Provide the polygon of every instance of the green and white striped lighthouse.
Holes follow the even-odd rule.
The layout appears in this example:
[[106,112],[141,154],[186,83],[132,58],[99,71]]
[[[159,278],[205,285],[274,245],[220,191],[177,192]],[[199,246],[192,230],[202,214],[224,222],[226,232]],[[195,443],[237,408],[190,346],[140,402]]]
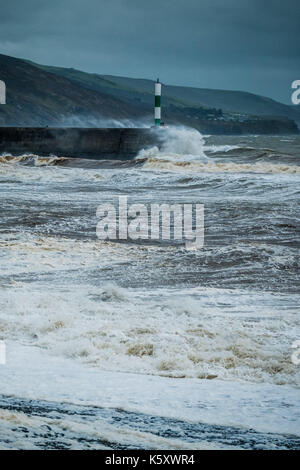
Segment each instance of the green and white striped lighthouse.
[[155,126],[160,126],[161,124],[161,84],[159,81],[159,79],[157,79],[157,81],[155,84],[155,111],[154,115],[155,119]]

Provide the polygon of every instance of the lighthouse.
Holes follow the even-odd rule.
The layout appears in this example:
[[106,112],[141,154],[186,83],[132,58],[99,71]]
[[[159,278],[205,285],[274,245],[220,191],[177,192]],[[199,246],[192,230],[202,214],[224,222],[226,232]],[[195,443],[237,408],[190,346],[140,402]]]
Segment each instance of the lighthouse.
[[161,83],[160,83],[158,78],[157,77],[157,81],[155,84],[155,110],[154,114],[155,122],[155,126],[161,126]]

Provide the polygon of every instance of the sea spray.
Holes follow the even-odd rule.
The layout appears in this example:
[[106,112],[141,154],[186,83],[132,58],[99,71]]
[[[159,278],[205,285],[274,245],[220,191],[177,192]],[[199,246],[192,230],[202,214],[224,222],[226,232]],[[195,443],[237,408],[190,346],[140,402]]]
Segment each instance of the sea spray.
[[138,158],[147,158],[152,157],[164,159],[164,158],[168,158],[174,161],[209,161],[209,159],[204,152],[205,141],[201,133],[195,129],[183,127],[172,126],[170,127],[162,127],[157,132],[157,136],[161,143],[160,148],[156,146],[139,151]]

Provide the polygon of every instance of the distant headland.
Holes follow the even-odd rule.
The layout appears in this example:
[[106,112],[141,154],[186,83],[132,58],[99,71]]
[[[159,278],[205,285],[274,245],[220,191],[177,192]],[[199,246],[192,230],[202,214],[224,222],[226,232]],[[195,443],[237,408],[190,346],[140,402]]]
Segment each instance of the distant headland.
[[[94,127],[98,128],[113,127],[150,127],[153,122],[153,98],[154,82],[150,80],[120,77],[88,73],[74,69],[40,65],[32,62],[0,54],[0,79],[6,83],[7,93],[6,104],[0,107],[0,126],[31,127]],[[268,98],[241,91],[216,90],[163,85],[162,107],[163,119],[169,125],[178,124],[192,127],[205,134],[226,134],[230,135],[249,134],[299,134],[300,118],[300,109],[295,106],[289,106]]]

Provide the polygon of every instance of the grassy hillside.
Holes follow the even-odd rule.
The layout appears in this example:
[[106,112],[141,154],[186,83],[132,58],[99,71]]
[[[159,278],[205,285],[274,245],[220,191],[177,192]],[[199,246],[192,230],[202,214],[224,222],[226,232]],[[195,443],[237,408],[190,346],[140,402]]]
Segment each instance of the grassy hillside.
[[[242,91],[218,90],[178,86],[163,85],[163,94],[164,106],[168,107],[171,104],[179,106],[214,108],[221,108],[224,112],[235,113],[244,113],[249,115],[286,117],[294,120],[300,124],[300,110],[296,107],[286,105],[269,98]],[[153,101],[153,82],[152,80],[94,74],[86,73],[78,70],[47,66],[40,66],[45,70],[70,79],[78,83],[83,86],[105,93],[110,94],[124,100],[135,104],[152,105]]]
[[128,119],[137,118],[145,114],[135,107],[121,101],[112,96],[93,91],[84,86],[79,86],[71,80],[59,75],[55,75],[22,60],[0,55],[0,77],[6,82],[7,90],[7,104],[0,107],[0,125],[21,125],[25,126],[40,125],[62,125],[82,120],[88,125],[98,119],[108,118],[113,119]]
[[[164,85],[163,93],[165,97],[175,99],[187,106],[203,106],[213,108],[220,108],[224,111],[236,113],[244,113],[252,115],[265,116],[284,116],[296,120],[300,123],[300,110],[296,107],[286,105],[269,98],[242,91],[217,90],[211,89],[206,89],[178,86]],[[151,93],[153,86],[153,82],[148,80],[109,76],[103,75],[102,78],[110,81],[123,87],[131,87],[143,93]]]
[[[0,125],[39,126],[64,126],[69,125],[106,127],[113,125],[151,125],[153,121],[154,82],[150,80],[111,76],[88,73],[71,68],[65,68],[41,65],[28,61],[0,55],[0,78],[7,83],[7,105],[0,106]],[[168,124],[177,123],[194,127],[206,133],[228,134],[255,133],[286,133],[297,132],[297,127],[290,119],[300,122],[300,113],[296,107],[288,106],[267,98],[244,92],[234,91],[213,90],[163,85],[163,118]]]
[[[73,68],[65,68],[41,65],[31,62],[27,62],[45,71],[50,72],[56,75],[61,76],[73,81],[79,85],[95,91],[110,95],[130,103],[152,113],[154,85],[153,81],[149,80],[123,79],[120,77],[108,76],[84,72]],[[164,91],[164,106],[168,106],[171,104],[185,107],[186,103],[175,96],[168,96]],[[144,86],[136,85],[136,82],[145,82]],[[196,104],[197,107],[202,105]]]

